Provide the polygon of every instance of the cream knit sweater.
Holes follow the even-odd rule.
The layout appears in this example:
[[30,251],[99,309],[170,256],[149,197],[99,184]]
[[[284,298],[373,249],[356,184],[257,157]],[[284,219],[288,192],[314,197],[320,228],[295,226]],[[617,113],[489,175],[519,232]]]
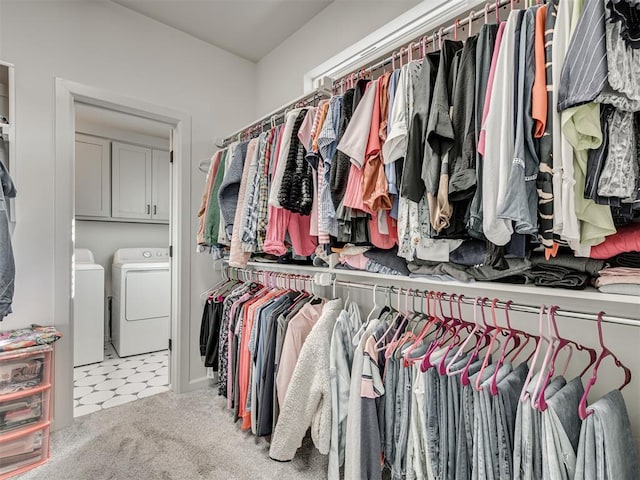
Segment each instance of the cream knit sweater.
[[289,461],[294,457],[310,425],[313,443],[322,454],[328,454],[330,449],[331,425],[330,350],[332,335],[335,323],[342,309],[342,301],[338,299],[326,303],[319,319],[309,334],[303,346],[290,383],[286,393],[284,404],[280,406],[280,415],[273,435],[269,454],[271,458],[280,461]]

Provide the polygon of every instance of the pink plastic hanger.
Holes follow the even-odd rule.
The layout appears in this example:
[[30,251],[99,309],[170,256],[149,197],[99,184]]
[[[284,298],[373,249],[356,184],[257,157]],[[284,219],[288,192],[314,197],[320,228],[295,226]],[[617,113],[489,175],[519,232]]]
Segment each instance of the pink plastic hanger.
[[535,366],[536,366],[538,357],[542,348],[543,340],[549,343],[552,341],[544,335],[543,322],[543,317],[546,310],[546,306],[542,305],[540,309],[538,322],[539,326],[539,339],[538,343],[534,352],[533,358],[531,361],[530,367],[525,380],[520,397],[520,401],[523,402],[528,398],[528,387],[534,374]]
[[461,295],[457,297],[458,309],[458,318],[453,320],[456,324],[456,330],[453,339],[441,360],[438,369],[441,376],[447,375],[447,359],[452,349],[459,345],[462,340],[460,334],[463,329],[467,329],[468,333],[472,332],[473,325],[463,320],[462,315],[461,306],[463,295]]
[[[376,343],[377,351],[385,350],[385,358],[390,359],[400,338],[405,333],[405,326],[408,322],[409,317],[408,306],[408,297],[411,290],[407,289],[405,292],[405,310],[404,314],[400,313],[400,300],[401,288],[398,294],[398,308],[399,312],[397,317],[396,317],[383,337]],[[390,342],[388,342],[386,346],[378,346],[379,341],[384,341],[385,337],[390,333],[390,329],[398,318],[401,318],[402,320]]]
[[422,328],[418,335],[405,352],[404,357],[404,366],[407,367],[412,365],[422,358],[421,357],[415,358],[411,358],[411,354],[416,348],[422,344],[422,340],[428,336],[432,327],[436,324],[438,320],[437,315],[431,315],[431,301],[435,295],[433,291],[429,291],[425,296],[426,304],[426,316],[428,320],[426,324]]
[[483,338],[478,334],[482,327],[478,322],[477,315],[477,306],[480,300],[480,297],[476,297],[473,304],[473,328],[467,337],[451,360],[448,364],[446,370],[447,375],[451,376],[459,374],[463,372],[465,368],[464,367],[456,371],[452,371],[452,366],[464,353],[467,345],[474,337],[476,340],[476,345],[478,345],[481,338]]
[[[398,309],[396,314],[392,321],[389,324],[388,328],[376,343],[375,346],[377,352],[384,350],[392,341],[396,339],[399,333],[403,321],[404,323],[404,318],[400,310],[400,296],[403,288],[398,288]],[[391,341],[385,344],[387,336],[390,334],[397,321],[402,319],[401,325],[399,325]]]
[[486,353],[478,376],[476,380],[475,387],[478,392],[482,390],[481,382],[482,384],[482,375],[484,371],[488,365],[494,345],[498,337],[503,331],[504,329],[497,324],[495,313],[495,306],[499,299],[494,298],[491,305],[491,310],[494,330],[489,345],[489,347]]
[[495,10],[496,20],[496,24],[499,24],[500,22],[499,10],[500,8],[499,0],[496,0],[495,3]]
[[[462,385],[467,386],[470,384],[469,371],[470,366],[475,362],[478,357],[480,350],[489,346],[491,341],[491,333],[493,329],[486,321],[485,312],[484,307],[489,298],[485,297],[480,301],[483,327],[483,330],[480,337],[477,342],[473,352],[470,356],[468,361],[461,375],[461,381]],[[481,347],[481,340],[485,340],[485,345]],[[490,354],[490,349],[488,351]]]
[[631,370],[622,364],[619,360],[604,344],[602,329],[602,318],[605,313],[601,311],[598,315],[597,320],[598,335],[600,346],[602,350],[594,366],[592,376],[580,401],[579,408],[579,415],[582,420],[584,420],[594,412],[587,409],[587,400],[591,389],[597,380],[599,366],[606,357],[611,356],[616,366],[623,369],[625,374],[624,382],[619,390],[622,390],[631,380]]
[[[454,296],[452,295],[449,299],[449,316],[445,315],[442,306],[442,302],[440,305],[443,321],[441,328],[441,334],[437,336],[436,340],[430,345],[422,361],[421,370],[425,371],[430,368],[437,366],[433,363],[432,356],[433,354],[444,345],[455,337],[455,329],[459,324],[453,313],[452,300]],[[441,302],[443,294],[440,292],[439,297],[440,302]]]
[[579,351],[588,351],[590,358],[589,363],[579,376],[582,377],[596,361],[597,355],[596,349],[588,348],[574,341],[566,339],[560,336],[556,321],[555,314],[559,307],[554,305],[550,310],[548,316],[550,319],[553,328],[552,335],[559,340],[558,345],[551,361],[551,366],[547,374],[537,399],[537,405],[540,411],[544,411],[547,407],[545,396],[546,389],[554,375],[555,369],[555,364],[559,353],[563,348],[567,346],[571,347],[570,353],[561,375],[565,375],[573,352],[573,345]]
[[435,366],[431,361],[431,354],[442,345],[446,334],[448,333],[451,320],[451,317],[445,315],[442,305],[442,292],[437,292],[436,297],[439,302],[442,322],[440,324],[437,330],[436,339],[432,342],[424,356],[420,367],[421,371],[425,372],[430,368]]
[[[508,344],[512,341],[514,342],[515,346],[509,353],[516,349],[520,344],[519,331],[512,328],[509,316],[509,311],[512,301],[510,300],[506,302],[504,307],[506,322],[508,327],[505,331],[507,332],[507,337],[504,342],[503,346],[501,350],[501,354],[496,364],[496,367],[491,379],[490,388],[491,394],[495,396],[498,392],[497,383],[497,378],[499,369],[504,363],[509,354],[506,352]],[[495,311],[497,300],[496,298],[492,303],[491,310],[492,315],[494,318],[494,324],[496,323],[495,316]]]

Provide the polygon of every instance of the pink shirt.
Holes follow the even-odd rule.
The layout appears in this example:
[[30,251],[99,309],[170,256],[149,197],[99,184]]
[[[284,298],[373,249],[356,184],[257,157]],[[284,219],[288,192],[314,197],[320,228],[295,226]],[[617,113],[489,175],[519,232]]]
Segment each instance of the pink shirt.
[[287,390],[295,369],[301,349],[307,337],[318,320],[321,314],[323,307],[322,303],[315,305],[307,303],[300,310],[289,322],[286,332],[276,378],[276,383],[278,400],[280,405],[284,405]]
[[507,22],[501,22],[497,33],[495,45],[492,58],[485,97],[485,101],[483,109],[482,121],[481,123],[482,127],[479,136],[477,149],[480,154],[485,155],[485,150],[486,135],[485,126],[485,122],[488,115],[490,103],[496,69],[498,56],[499,52],[504,29]]

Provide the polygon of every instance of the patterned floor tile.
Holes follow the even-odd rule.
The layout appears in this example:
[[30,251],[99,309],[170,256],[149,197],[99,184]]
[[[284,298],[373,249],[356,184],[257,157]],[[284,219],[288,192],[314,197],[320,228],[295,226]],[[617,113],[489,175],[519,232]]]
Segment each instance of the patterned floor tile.
[[139,372],[152,372],[162,368],[162,364],[158,363],[146,363],[136,369]]
[[168,376],[158,376],[153,378],[147,382],[147,385],[152,386],[167,386],[169,383]]
[[79,402],[84,405],[93,404],[101,404],[115,395],[115,392],[111,391],[95,391],[80,398]]
[[109,408],[127,403],[134,401],[139,398],[134,395],[118,395],[103,403],[102,405],[102,409]]
[[169,390],[168,373],[168,351],[156,352],[124,358],[120,358],[112,345],[106,344],[104,352],[104,361],[100,363],[78,367],[74,369],[74,416],[78,417],[104,409],[113,407],[163,392]]
[[127,378],[128,383],[146,382],[150,380],[155,377],[154,373],[152,372],[140,372],[135,374],[128,377]]
[[74,417],[78,417],[81,416],[98,411],[102,409],[100,405],[97,405],[93,404],[91,405],[81,405],[75,408],[74,409]]
[[108,374],[107,376],[109,379],[122,378],[126,378],[136,373],[136,369],[129,369],[126,368],[122,369],[118,369]]
[[99,376],[87,376],[75,382],[74,383],[75,386],[92,386],[105,381],[106,380],[106,376],[102,375],[97,375]]
[[147,388],[148,384],[146,383],[127,383],[116,390],[117,395],[129,395],[136,394],[142,391]]
[[99,391],[114,390],[125,385],[126,381],[123,379],[110,379],[99,384],[95,385],[95,389]]

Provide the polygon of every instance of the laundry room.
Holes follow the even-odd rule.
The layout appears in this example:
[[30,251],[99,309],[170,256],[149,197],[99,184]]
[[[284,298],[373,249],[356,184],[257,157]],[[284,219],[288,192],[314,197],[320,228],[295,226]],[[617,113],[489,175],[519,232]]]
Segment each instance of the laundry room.
[[[140,392],[152,393],[167,390],[168,376],[166,370],[169,323],[170,286],[168,260],[169,228],[169,167],[170,125],[94,106],[78,104],[76,109],[75,172],[74,273],[76,334],[74,340],[74,415],[79,416],[137,399]],[[157,361],[146,363],[149,358]]]

